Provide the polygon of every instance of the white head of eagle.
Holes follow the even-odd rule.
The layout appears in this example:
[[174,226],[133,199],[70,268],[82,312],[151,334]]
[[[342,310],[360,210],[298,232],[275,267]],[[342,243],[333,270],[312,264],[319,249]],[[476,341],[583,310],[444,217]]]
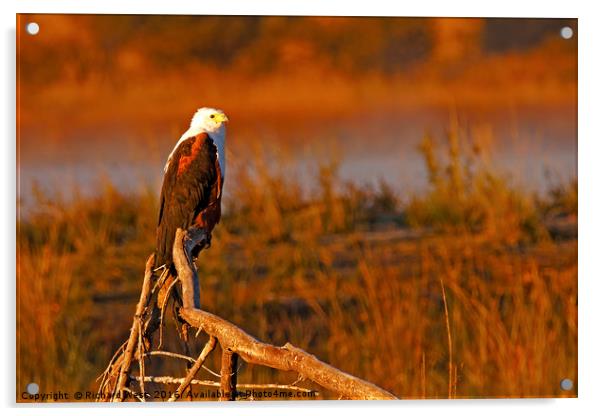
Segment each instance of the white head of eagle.
[[197,110],[193,116],[188,130],[182,135],[170,154],[165,165],[164,170],[166,173],[174,153],[180,144],[190,137],[193,137],[201,133],[207,133],[217,147],[217,153],[221,170],[222,177],[225,177],[226,165],[225,139],[226,133],[226,128],[225,123],[230,120],[222,110],[206,107]]
[[226,167],[225,138],[226,134],[225,124],[229,119],[222,110],[203,107],[195,113],[188,129],[180,138],[167,159],[161,192],[157,236],[157,244],[155,260],[156,267],[165,266],[172,268],[172,248],[177,228],[187,230],[191,227],[204,229],[210,235],[221,216],[221,199]]

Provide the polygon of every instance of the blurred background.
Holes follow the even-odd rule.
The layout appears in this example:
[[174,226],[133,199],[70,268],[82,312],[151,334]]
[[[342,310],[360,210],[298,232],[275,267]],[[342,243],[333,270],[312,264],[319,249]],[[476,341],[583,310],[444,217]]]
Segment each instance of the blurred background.
[[[57,181],[65,192],[75,184],[88,186],[102,172],[124,187],[136,185],[140,177],[153,182],[161,179],[161,164],[199,106],[223,108],[231,118],[229,141],[231,168],[248,164],[249,145],[263,144],[267,148],[294,148],[296,165],[336,150],[346,153],[341,172],[345,177],[368,182],[383,175],[393,179],[399,191],[419,190],[426,184],[424,167],[417,162],[415,148],[426,128],[434,134],[444,133],[453,111],[464,128],[485,129],[494,137],[495,161],[512,171],[530,189],[545,190],[547,169],[567,179],[576,173],[576,21],[549,19],[462,19],[295,17],[96,16],[32,15],[21,19],[39,22],[41,30],[37,36],[19,36],[21,197],[25,197],[34,180],[49,190]],[[562,39],[560,30],[567,25],[575,32],[571,39]]]
[[[89,388],[127,334],[147,255],[153,250],[158,198],[165,160],[198,106],[218,107],[228,113],[228,176],[225,186],[225,217],[216,231],[213,247],[199,258],[205,308],[237,323],[261,339],[278,344],[290,341],[332,364],[405,397],[524,397],[576,395],[577,183],[577,19],[511,19],[82,15],[20,15],[18,19],[18,334],[17,393],[31,380],[39,383],[43,391]],[[241,370],[240,381],[291,382],[297,377],[250,366]],[[24,30],[27,23],[38,22],[41,31],[33,37]],[[562,392],[559,382],[568,376],[576,388]],[[156,370],[175,372],[173,363],[158,362]]]

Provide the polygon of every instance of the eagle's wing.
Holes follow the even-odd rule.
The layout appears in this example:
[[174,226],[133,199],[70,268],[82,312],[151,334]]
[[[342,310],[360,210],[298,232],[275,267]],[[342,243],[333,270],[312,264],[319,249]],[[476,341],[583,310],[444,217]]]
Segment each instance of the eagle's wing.
[[218,173],[216,169],[216,147],[206,133],[201,133],[182,142],[175,150],[164,177],[160,200],[160,206],[157,233],[157,239],[156,268],[166,263],[169,267],[172,262],[172,248],[177,228],[186,229],[192,225],[197,215],[211,203],[211,192],[218,178]]

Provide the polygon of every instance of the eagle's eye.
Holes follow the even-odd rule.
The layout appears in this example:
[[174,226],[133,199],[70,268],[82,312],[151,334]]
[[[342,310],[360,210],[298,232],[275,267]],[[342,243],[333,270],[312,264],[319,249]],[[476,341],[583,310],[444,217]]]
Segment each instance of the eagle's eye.
[[210,118],[214,118],[215,116],[216,115],[212,114],[211,113]]

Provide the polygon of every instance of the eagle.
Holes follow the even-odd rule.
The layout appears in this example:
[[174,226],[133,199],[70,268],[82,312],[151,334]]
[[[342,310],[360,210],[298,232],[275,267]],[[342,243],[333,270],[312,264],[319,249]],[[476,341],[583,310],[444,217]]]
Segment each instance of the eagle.
[[[174,147],[165,164],[163,181],[160,197],[158,223],[156,235],[155,270],[164,269],[175,275],[172,252],[176,232],[178,228],[186,230],[193,226],[204,229],[209,236],[221,217],[221,201],[226,170],[225,140],[226,136],[226,124],[229,120],[222,110],[204,107],[197,110],[191,121],[189,129],[183,134]],[[195,247],[192,254],[196,257],[203,247]]]

